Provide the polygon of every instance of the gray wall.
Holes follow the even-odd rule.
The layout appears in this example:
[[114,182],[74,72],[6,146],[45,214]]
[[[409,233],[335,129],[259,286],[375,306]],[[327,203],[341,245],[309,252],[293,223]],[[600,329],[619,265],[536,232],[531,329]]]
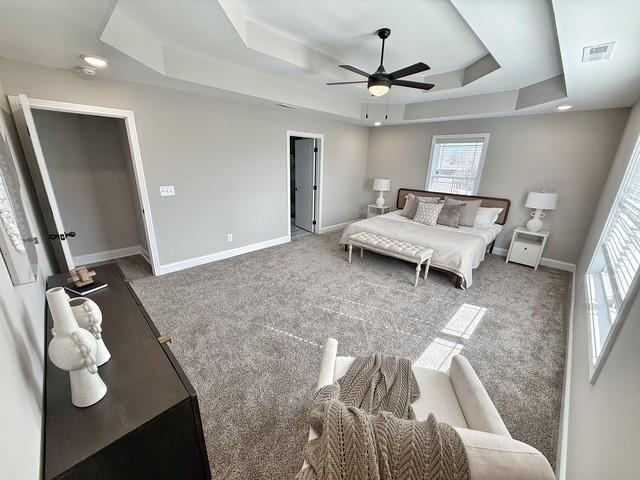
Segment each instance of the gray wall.
[[570,398],[569,404],[564,406],[570,411],[568,434],[567,480],[629,479],[638,477],[638,433],[640,429],[640,328],[640,299],[636,297],[626,320],[594,386],[589,384],[588,349],[588,316],[585,295],[584,277],[629,162],[635,144],[640,136],[640,102],[632,111],[586,238],[585,243],[577,268],[573,323]]
[[76,231],[77,237],[68,239],[73,257],[141,245],[134,208],[137,204],[131,191],[126,161],[131,161],[123,152],[123,142],[120,137],[123,120],[112,118],[65,113],[34,109],[33,114],[64,226],[66,231]]
[[[324,169],[321,225],[325,227],[355,219],[364,214],[363,206],[367,188],[366,176],[368,128],[349,124],[306,112],[279,109],[104,78],[85,79],[75,72],[4,60],[0,61],[0,78],[9,94],[24,93],[33,97],[128,109],[135,113],[161,265],[285,236],[288,232],[287,201],[287,129],[325,134]],[[158,186],[174,184],[176,189],[176,197],[160,197]],[[227,243],[227,233],[233,233],[234,243]]]
[[545,217],[545,228],[550,230],[551,234],[545,257],[576,264],[585,236],[628,115],[628,109],[607,110],[486,119],[467,120],[383,127],[370,130],[368,177],[384,176],[392,179],[392,191],[387,194],[388,202],[395,204],[397,189],[401,187],[424,189],[431,145],[432,135],[443,134],[491,133],[478,194],[508,198],[513,202],[508,222],[496,243],[497,247],[508,248],[512,228],[525,224],[531,211],[523,206],[528,191],[542,189],[559,192],[558,208]]
[[[12,283],[4,262],[0,261],[0,380],[2,384],[2,393],[0,397],[0,469],[2,478],[35,480],[40,477],[40,460],[42,408],[42,388],[44,357],[44,295],[46,278],[52,271],[52,266],[42,244],[36,246],[39,260],[38,277],[37,282],[16,287]],[[22,188],[31,192],[26,206],[35,235],[41,238],[46,230],[40,227],[33,214],[35,203],[24,159],[20,158],[18,168]],[[0,130],[8,127],[9,139],[18,155],[21,151],[3,91],[0,84]]]

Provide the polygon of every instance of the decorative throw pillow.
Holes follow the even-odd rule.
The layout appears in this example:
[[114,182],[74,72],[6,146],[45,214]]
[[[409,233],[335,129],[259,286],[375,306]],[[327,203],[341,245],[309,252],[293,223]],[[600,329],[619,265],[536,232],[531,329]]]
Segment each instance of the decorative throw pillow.
[[482,200],[460,200],[449,197],[446,197],[445,204],[451,204],[455,205],[458,204],[466,204],[463,210],[459,221],[459,225],[473,227],[476,213],[481,204]]
[[459,223],[464,209],[466,205],[465,203],[455,204],[445,203],[438,216],[437,220],[437,224],[444,225],[449,227],[458,228]]
[[501,208],[491,208],[479,207],[476,213],[473,226],[487,226],[491,225],[496,222],[500,214],[504,210]]
[[415,215],[413,219],[416,222],[431,226],[436,225],[437,220],[441,210],[444,206],[444,204],[422,202],[418,202],[417,210]]
[[406,217],[411,219],[415,216],[417,209],[418,205],[418,201],[422,202],[433,203],[437,203],[438,199],[437,197],[419,197],[409,192],[406,197],[405,205],[401,214]]

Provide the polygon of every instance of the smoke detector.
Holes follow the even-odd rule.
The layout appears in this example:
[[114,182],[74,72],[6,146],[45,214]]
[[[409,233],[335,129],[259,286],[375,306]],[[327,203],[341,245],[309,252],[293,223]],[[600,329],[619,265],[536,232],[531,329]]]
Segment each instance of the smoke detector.
[[609,59],[611,56],[616,42],[609,42],[611,43],[599,44],[601,45],[588,46],[583,49],[582,62],[586,62]]
[[78,66],[77,69],[84,74],[89,77],[95,77],[97,72],[96,68],[89,66]]

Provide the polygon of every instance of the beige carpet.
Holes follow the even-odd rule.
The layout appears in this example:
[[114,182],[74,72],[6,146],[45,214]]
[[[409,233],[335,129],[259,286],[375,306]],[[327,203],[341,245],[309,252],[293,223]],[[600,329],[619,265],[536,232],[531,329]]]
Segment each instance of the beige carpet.
[[447,275],[433,271],[413,289],[414,265],[369,253],[348,265],[344,250],[337,245],[338,234],[305,236],[287,244],[165,276],[142,278],[132,284],[159,329],[174,338],[171,346],[198,393],[211,468],[215,479],[291,479],[302,464],[302,449],[308,432],[307,409],[317,377],[322,342],[329,336],[337,338],[341,355],[358,355],[379,352],[404,356],[425,366],[446,369],[449,356],[459,351],[468,357],[515,438],[537,447],[554,464],[559,420],[565,344],[564,326],[570,289],[570,274],[550,269],[533,270],[527,267],[505,263],[503,258],[490,255],[474,274],[474,283],[468,291],[455,289]]

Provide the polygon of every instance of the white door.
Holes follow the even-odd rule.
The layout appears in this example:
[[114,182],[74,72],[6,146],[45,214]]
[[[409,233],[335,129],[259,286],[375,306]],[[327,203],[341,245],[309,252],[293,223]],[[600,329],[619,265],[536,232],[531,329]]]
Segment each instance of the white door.
[[308,231],[313,232],[314,208],[315,162],[316,153],[315,150],[315,139],[301,139],[295,141],[295,225]]
[[50,241],[60,271],[67,271],[75,266],[68,243],[67,236],[75,237],[75,232],[67,232],[64,227],[46,164],[45,157],[40,142],[28,99],[24,94],[20,94],[16,102],[12,102],[12,109],[17,128],[26,157],[28,166],[32,177],[47,229],[48,238],[42,241]]

